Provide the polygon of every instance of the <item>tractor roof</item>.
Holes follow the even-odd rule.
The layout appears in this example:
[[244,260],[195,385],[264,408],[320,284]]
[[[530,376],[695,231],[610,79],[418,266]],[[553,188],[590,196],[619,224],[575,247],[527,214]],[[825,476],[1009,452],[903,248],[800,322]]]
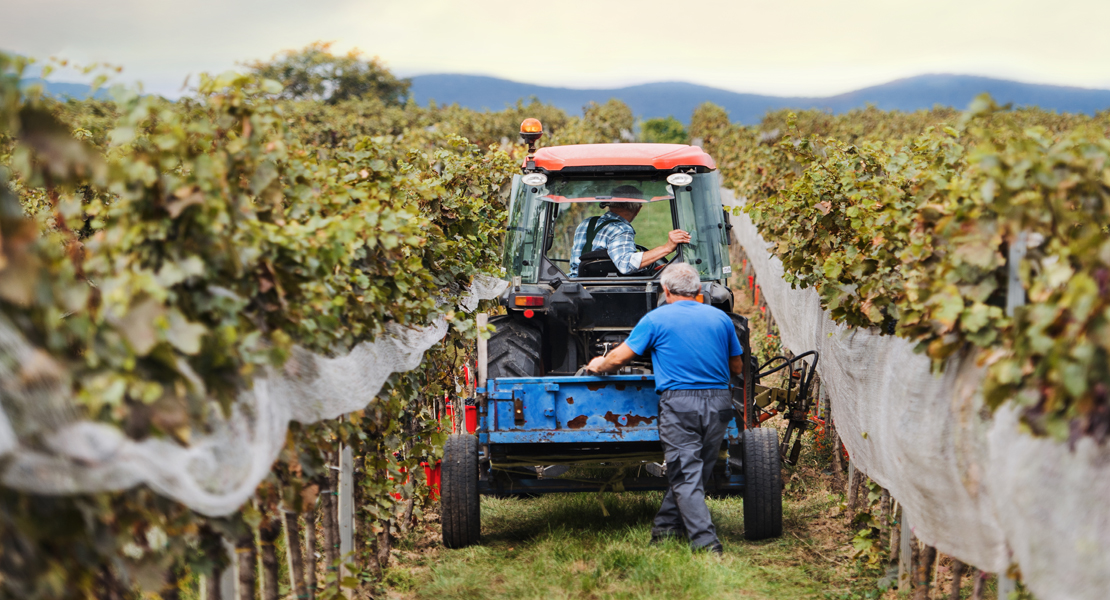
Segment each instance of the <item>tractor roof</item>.
[[702,167],[711,170],[716,168],[714,160],[700,148],[694,146],[678,144],[632,143],[615,143],[611,144],[587,144],[547,147],[537,150],[535,156],[535,165],[548,171],[575,170],[582,167],[620,167],[624,166],[645,167],[668,171],[681,166]]

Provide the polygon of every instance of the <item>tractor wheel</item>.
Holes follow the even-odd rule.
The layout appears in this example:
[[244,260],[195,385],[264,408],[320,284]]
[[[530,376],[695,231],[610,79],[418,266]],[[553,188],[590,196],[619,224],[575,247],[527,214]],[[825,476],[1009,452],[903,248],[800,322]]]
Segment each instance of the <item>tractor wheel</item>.
[[781,460],[779,452],[777,430],[772,427],[748,429],[744,432],[743,445],[743,463],[745,482],[743,509],[744,513],[745,537],[749,540],[759,540],[777,537],[782,534],[782,497]]
[[478,436],[462,434],[453,434],[448,437],[442,462],[441,487],[441,519],[443,543],[447,548],[456,549],[478,544],[480,533],[480,503],[478,489],[479,470],[478,463]]
[[490,379],[506,377],[530,377],[543,375],[541,336],[539,328],[526,320],[507,315],[490,318],[489,324],[496,328],[488,341],[488,353],[487,376]]

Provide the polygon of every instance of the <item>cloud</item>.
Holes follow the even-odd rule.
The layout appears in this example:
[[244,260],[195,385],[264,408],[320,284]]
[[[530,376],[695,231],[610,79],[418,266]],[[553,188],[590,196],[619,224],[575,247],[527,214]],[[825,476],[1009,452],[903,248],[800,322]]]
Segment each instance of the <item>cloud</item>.
[[186,74],[229,69],[238,61],[266,57],[282,49],[301,47],[315,40],[336,40],[338,49],[360,48],[402,74],[441,72],[478,73],[549,85],[606,86],[662,80],[686,80],[740,91],[815,95],[835,93],[922,72],[951,72],[1003,76],[1027,81],[1110,88],[1104,57],[1110,56],[1110,38],[1103,30],[1110,17],[1110,3],[1098,1],[978,0],[935,0],[927,3],[896,0],[843,0],[713,1],[678,6],[672,1],[563,0],[557,6],[506,0],[488,0],[466,3],[431,0],[400,2],[335,0],[312,3],[289,0],[198,0],[189,3],[143,0],[12,0],[4,12],[16,26],[5,31],[4,49],[36,56],[59,55],[82,61],[106,61],[126,66],[126,77],[142,79],[152,91],[176,91]]

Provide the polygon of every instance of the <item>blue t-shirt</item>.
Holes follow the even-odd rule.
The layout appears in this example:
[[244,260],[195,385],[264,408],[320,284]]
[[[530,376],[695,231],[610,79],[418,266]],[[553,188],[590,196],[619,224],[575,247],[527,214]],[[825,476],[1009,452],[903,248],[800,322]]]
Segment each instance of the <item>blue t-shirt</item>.
[[636,354],[642,356],[650,349],[657,391],[664,391],[678,389],[728,389],[730,380],[729,359],[743,353],[732,321],[726,313],[714,307],[694,301],[680,301],[662,306],[650,312],[641,319],[625,342]]

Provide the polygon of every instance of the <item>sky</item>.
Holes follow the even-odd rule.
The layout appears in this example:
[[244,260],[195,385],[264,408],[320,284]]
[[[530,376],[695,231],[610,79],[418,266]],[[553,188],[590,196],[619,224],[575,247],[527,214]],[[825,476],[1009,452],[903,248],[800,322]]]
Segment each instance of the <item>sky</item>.
[[[81,63],[104,62],[125,67],[117,82],[142,81],[145,91],[173,96],[180,94],[187,76],[233,70],[242,61],[261,59],[320,40],[333,42],[337,52],[355,48],[380,59],[399,76],[438,73],[480,74],[543,85],[585,88],[612,87],[658,81],[686,81],[735,91],[779,95],[826,96],[924,73],[952,73],[990,76],[1028,82],[1110,89],[1110,3],[1106,0],[707,0],[682,2],[655,0],[561,0],[555,3],[520,0],[188,0],[0,0],[3,21],[0,49],[39,58],[58,57]],[[52,76],[57,81],[78,81],[72,72]]]

